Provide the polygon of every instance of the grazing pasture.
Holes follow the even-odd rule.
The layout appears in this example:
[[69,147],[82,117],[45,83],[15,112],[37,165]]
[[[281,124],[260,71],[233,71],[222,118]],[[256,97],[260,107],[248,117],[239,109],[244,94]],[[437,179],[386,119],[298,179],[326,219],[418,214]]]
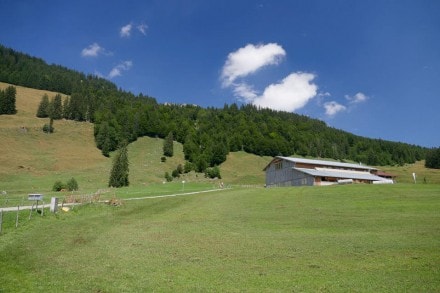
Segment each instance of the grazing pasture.
[[110,206],[102,204],[92,204],[79,207],[70,212],[37,217],[21,228],[0,236],[0,291],[81,292],[116,292],[163,291],[167,292],[202,291],[242,292],[281,291],[376,292],[380,291],[403,292],[435,292],[440,290],[440,189],[438,185],[420,185],[400,184],[384,186],[363,185],[264,189],[260,188],[236,188],[187,196],[126,201],[122,206]]

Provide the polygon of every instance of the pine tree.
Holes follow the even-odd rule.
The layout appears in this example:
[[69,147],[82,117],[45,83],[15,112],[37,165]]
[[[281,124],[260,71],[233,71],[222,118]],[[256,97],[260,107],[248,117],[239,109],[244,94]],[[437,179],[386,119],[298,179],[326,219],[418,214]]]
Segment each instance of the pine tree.
[[2,93],[0,96],[0,114],[15,114],[17,113],[16,108],[16,88],[12,86],[8,86]]
[[48,114],[49,108],[49,98],[47,94],[44,94],[38,108],[36,116],[39,118],[45,118],[49,117],[49,112]]
[[62,106],[63,112],[63,118],[65,119],[69,119],[70,112],[70,108],[69,99],[66,97],[63,102],[63,108]]
[[170,132],[169,133],[166,137],[164,141],[163,148],[163,153],[165,156],[172,157],[173,155],[173,134],[174,133]]
[[129,172],[129,164],[127,147],[127,143],[125,141],[119,149],[116,154],[114,159],[109,181],[109,187],[117,187],[117,188],[129,185],[129,178],[128,180]]
[[62,98],[60,94],[58,94],[53,98],[52,105],[52,117],[54,120],[58,120],[62,118],[63,117]]

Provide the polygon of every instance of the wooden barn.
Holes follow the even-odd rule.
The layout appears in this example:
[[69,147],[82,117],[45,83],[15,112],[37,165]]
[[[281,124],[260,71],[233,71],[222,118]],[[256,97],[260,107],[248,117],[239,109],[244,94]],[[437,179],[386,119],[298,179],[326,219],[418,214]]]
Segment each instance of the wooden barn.
[[276,156],[264,169],[266,176],[266,187],[285,186],[304,186],[325,185],[355,183],[371,183],[376,184],[393,183],[393,180],[381,177],[377,175],[378,169],[364,165],[358,164],[344,163],[332,161]]

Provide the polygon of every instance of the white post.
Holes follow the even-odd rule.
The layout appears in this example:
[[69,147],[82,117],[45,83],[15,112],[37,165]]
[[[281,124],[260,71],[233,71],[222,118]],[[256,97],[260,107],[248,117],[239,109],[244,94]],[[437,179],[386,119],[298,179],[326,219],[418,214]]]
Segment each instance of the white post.
[[416,184],[416,173],[413,172],[412,175],[414,180],[414,184]]
[[19,219],[19,215],[20,207],[18,204],[17,208],[16,221],[15,227],[17,228],[18,227]]
[[58,198],[56,197],[52,197],[51,199],[50,208],[50,212],[55,213],[57,212],[58,206]]

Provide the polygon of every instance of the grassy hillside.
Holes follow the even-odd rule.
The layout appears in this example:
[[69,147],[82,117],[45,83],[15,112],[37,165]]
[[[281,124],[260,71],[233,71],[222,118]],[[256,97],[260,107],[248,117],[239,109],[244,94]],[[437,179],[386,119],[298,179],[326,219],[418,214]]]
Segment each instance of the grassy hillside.
[[[54,122],[55,133],[49,135],[42,132],[42,126],[49,121],[35,116],[39,104],[44,93],[47,93],[52,98],[56,93],[25,88],[17,86],[16,107],[18,111],[16,115],[0,115],[0,148],[2,152],[0,159],[0,179],[2,191],[19,188],[18,192],[27,192],[50,189],[55,179],[66,180],[74,176],[78,176],[84,186],[91,186],[98,182],[102,182],[101,174],[109,167],[109,160],[101,155],[100,151],[95,146],[93,136],[93,125],[89,123],[60,120]],[[8,85],[0,82],[0,87],[4,88]],[[21,184],[16,185],[17,181]]]
[[[100,151],[96,148],[93,136],[93,124],[85,122],[79,122],[64,120],[54,121],[55,132],[49,135],[42,132],[42,126],[49,121],[35,116],[39,104],[43,95],[48,94],[51,98],[57,93],[16,86],[17,92],[16,107],[18,111],[16,115],[0,115],[0,191],[7,191],[9,197],[22,197],[32,192],[43,192],[49,196],[54,182],[58,180],[65,182],[73,177],[78,181],[80,188],[80,193],[94,192],[99,189],[106,188],[112,160],[103,156]],[[148,186],[162,183],[166,170],[170,173],[180,164],[184,164],[182,145],[178,143],[174,144],[174,157],[168,158],[165,164],[161,162],[163,139],[144,137],[129,145],[130,175],[131,189],[121,191],[120,193],[126,194],[133,190],[138,193]],[[230,154],[230,160],[222,166],[225,183],[244,184],[263,184],[265,175],[261,171],[268,160],[244,153]],[[179,183],[184,179],[186,183],[201,182],[210,186],[218,184],[214,181],[205,179],[203,175],[192,172],[175,181]],[[0,89],[6,88],[10,84],[0,83]]]
[[181,197],[128,201],[122,206],[91,205],[78,208],[72,212],[36,218],[25,227],[0,236],[0,291],[67,292],[287,292],[440,292],[440,205],[438,185],[401,184],[390,186],[356,185],[321,188],[235,189]]
[[412,183],[414,182],[413,178],[412,173],[416,173],[416,180],[417,184],[422,184],[426,183],[433,184],[440,184],[440,169],[429,169],[424,166],[425,161],[420,161],[413,164],[407,164],[403,166],[389,166],[381,167],[379,168],[385,171],[397,175],[397,183]]
[[[45,93],[52,97],[57,93],[17,86],[17,97],[16,104],[18,112],[16,115],[0,115],[0,190],[5,190],[14,195],[22,195],[32,192],[41,192],[48,193],[56,180],[66,181],[72,177],[76,178],[80,186],[81,192],[92,192],[107,186],[108,176],[111,166],[111,159],[104,157],[95,146],[93,135],[93,124],[85,122],[79,122],[63,120],[55,121],[55,133],[49,135],[42,132],[41,128],[49,120],[34,117],[42,97]],[[130,181],[133,187],[138,189],[152,184],[162,182],[165,171],[171,172],[179,164],[184,164],[184,158],[181,144],[175,143],[175,156],[164,163],[160,162],[163,141],[160,139],[144,137],[129,145],[130,173]],[[228,154],[226,162],[221,165],[222,180],[225,184],[242,185],[264,185],[264,174],[262,170],[271,159],[270,157],[261,157],[241,152]],[[398,182],[412,182],[412,172],[416,172],[420,184],[425,180],[429,183],[440,183],[440,171],[423,168],[423,161],[418,163],[401,167],[385,167],[381,169],[398,175]],[[216,183],[211,180],[204,179],[202,174],[191,173],[177,181]],[[4,89],[9,85],[0,82],[0,88]]]

